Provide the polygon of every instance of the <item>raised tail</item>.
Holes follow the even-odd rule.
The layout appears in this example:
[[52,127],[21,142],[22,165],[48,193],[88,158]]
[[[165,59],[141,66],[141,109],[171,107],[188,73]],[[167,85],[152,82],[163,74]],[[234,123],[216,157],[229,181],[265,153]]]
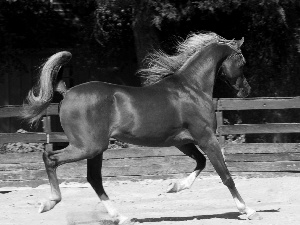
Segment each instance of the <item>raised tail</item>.
[[61,94],[67,90],[62,90],[62,86],[66,89],[64,85],[62,85],[61,81],[55,83],[55,80],[60,69],[60,68],[70,60],[72,56],[70,52],[63,51],[53,55],[46,61],[41,70],[39,79],[37,83],[29,92],[25,102],[22,109],[21,117],[26,120],[31,124],[38,123],[42,117],[43,113],[50,104],[53,97],[53,93],[56,88]]

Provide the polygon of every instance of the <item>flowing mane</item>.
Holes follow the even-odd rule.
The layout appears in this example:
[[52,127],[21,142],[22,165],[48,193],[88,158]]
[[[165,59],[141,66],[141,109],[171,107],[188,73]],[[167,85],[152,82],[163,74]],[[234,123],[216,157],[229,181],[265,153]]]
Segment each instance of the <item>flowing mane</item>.
[[180,69],[187,60],[197,52],[202,51],[204,48],[213,43],[221,43],[229,45],[230,47],[239,52],[240,50],[237,45],[235,40],[228,40],[216,34],[216,33],[211,32],[209,33],[194,33],[188,36],[186,40],[178,44],[176,51],[174,55],[169,55],[161,50],[156,51],[153,53],[148,54],[144,61],[148,67],[139,70],[138,73],[141,77],[145,78],[144,85],[150,85],[158,82],[164,78],[175,73],[179,69]]

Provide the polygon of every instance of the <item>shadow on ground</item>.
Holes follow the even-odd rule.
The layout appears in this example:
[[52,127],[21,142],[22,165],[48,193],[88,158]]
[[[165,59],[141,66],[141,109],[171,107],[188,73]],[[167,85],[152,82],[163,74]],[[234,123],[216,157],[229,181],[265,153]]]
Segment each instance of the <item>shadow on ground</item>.
[[[241,219],[240,216],[241,214],[238,212],[229,212],[227,213],[218,214],[206,215],[193,216],[185,217],[163,217],[155,218],[133,219],[133,221],[141,223],[150,222],[154,222],[173,221],[186,221],[195,220],[212,219],[216,218],[229,219],[241,220],[245,220],[246,219]],[[256,211],[259,212],[279,212],[279,210],[259,210],[261,211]]]

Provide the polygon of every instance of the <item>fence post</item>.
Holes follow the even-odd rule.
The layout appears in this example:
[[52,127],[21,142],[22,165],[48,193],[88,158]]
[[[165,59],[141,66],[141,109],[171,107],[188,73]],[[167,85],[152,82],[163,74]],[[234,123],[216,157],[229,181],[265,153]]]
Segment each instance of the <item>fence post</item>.
[[48,114],[48,109],[46,109],[46,116],[43,117],[43,129],[46,134],[47,138],[47,140],[45,146],[45,150],[48,151],[52,151],[53,149],[53,145],[54,144],[50,143],[49,135],[51,132],[51,118]]
[[216,133],[220,146],[221,146],[221,150],[224,158],[225,160],[225,154],[224,150],[225,142],[225,138],[224,136],[219,134],[218,132],[218,128],[223,125],[223,112],[221,111],[217,111],[215,112],[216,114],[217,128],[216,132],[218,133]]
[[223,112],[221,111],[216,111],[218,112],[214,112],[216,113],[217,129],[217,136],[220,144],[223,148],[223,146],[225,143],[225,138],[224,136],[219,134],[218,132],[218,128],[223,125]]

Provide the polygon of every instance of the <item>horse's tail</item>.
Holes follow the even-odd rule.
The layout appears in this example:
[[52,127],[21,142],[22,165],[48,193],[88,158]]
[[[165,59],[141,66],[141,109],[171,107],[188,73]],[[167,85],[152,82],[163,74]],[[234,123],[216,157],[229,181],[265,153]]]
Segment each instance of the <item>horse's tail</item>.
[[63,82],[61,81],[55,81],[60,68],[70,60],[72,56],[70,52],[64,51],[55,54],[50,57],[43,65],[41,70],[39,79],[37,83],[29,92],[25,102],[22,109],[21,117],[26,120],[31,124],[38,123],[42,117],[43,113],[50,104],[53,97],[54,88],[63,95],[67,90]]

